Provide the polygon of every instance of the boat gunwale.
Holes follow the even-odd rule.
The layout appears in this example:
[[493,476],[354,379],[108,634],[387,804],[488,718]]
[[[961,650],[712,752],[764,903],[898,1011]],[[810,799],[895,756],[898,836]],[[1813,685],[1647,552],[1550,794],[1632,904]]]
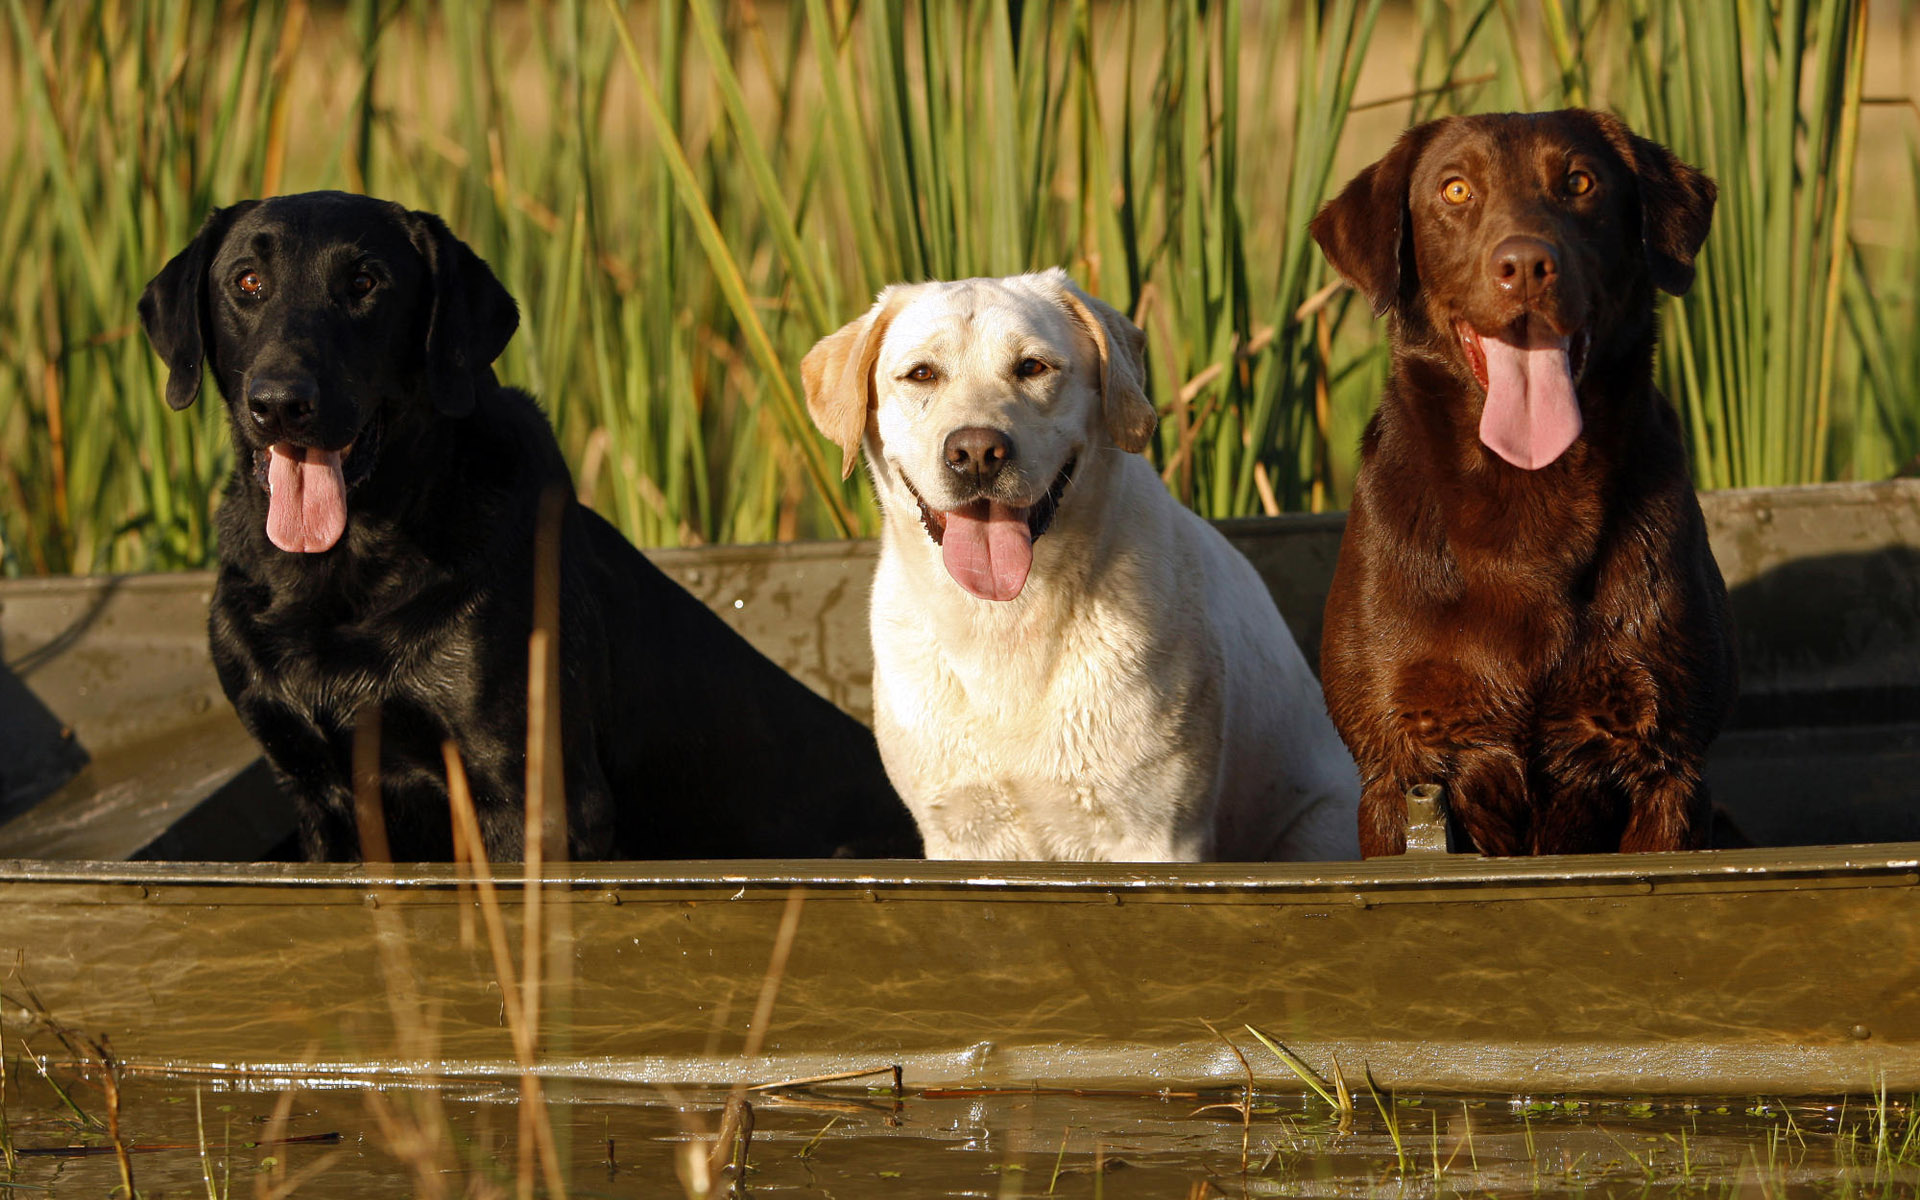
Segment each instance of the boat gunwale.
[[[599,889],[606,896],[649,891],[885,890],[900,899],[930,893],[944,899],[1046,894],[1073,896],[1181,898],[1347,894],[1357,902],[1404,892],[1531,892],[1562,894],[1568,889],[1645,890],[1747,889],[1790,886],[1920,886],[1920,842],[1656,853],[1489,858],[1464,855],[1408,855],[1387,859],[1326,863],[1087,863],[884,860],[705,860],[548,864],[537,881],[543,887],[572,890]],[[19,885],[167,888],[181,887],[433,891],[460,888],[470,880],[463,867],[448,863],[366,864],[0,861],[0,902],[16,900]],[[518,863],[493,864],[493,879],[504,889],[517,892],[528,882]]]

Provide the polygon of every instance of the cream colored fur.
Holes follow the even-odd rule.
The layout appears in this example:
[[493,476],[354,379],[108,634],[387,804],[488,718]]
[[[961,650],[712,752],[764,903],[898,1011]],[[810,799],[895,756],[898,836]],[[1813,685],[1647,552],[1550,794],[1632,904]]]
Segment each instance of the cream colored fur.
[[[1085,295],[1058,269],[1025,276],[889,287],[868,314],[818,343],[802,366],[809,408],[820,428],[842,446],[849,472],[863,444],[884,517],[872,605],[875,729],[889,775],[919,823],[929,858],[1151,860],[1357,858],[1355,768],[1327,718],[1319,688],[1255,570],[1215,529],[1173,499],[1143,456],[1155,415],[1143,392],[1142,334],[1124,315]],[[1018,504],[1041,497],[1070,459],[1078,463],[1051,527],[1033,543],[1033,567],[1018,598],[1002,602],[969,596],[947,573],[914,494],[941,510],[969,499],[941,458],[947,433],[967,425],[1002,430],[1016,447],[1001,487]],[[1055,367],[1035,379],[1020,379],[1014,366],[1030,356]],[[937,377],[930,384],[907,377],[922,363]]]

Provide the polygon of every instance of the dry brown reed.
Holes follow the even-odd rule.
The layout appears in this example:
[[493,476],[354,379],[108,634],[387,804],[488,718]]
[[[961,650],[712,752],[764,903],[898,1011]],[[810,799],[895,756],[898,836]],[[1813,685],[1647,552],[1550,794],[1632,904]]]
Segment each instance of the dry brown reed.
[[10,1073],[10,1065],[5,1055],[6,1043],[4,1028],[0,1028],[0,1163],[10,1175],[16,1170],[16,1160],[12,1138],[12,1132],[8,1110],[8,1077]]
[[1249,1164],[1251,1122],[1255,1088],[1255,1077],[1249,1060],[1236,1044],[1209,1021],[1202,1018],[1200,1022],[1231,1050],[1242,1066],[1246,1079],[1242,1100],[1238,1103],[1220,1103],[1204,1105],[1194,1110],[1194,1114],[1224,1108],[1240,1112],[1242,1125],[1241,1172],[1243,1176],[1247,1173]]
[[[517,1195],[531,1197],[533,1176],[538,1168],[552,1197],[566,1196],[556,1139],[537,1067],[539,1034],[527,1010],[525,978],[514,966],[506,923],[465,770],[455,743],[443,743],[455,835],[465,845],[466,867],[471,873],[502,998],[503,1012],[520,1075],[520,1139],[516,1170]],[[535,943],[527,974],[537,977],[540,946]],[[528,896],[539,893],[537,882],[528,888]]]
[[[334,1149],[306,1164],[297,1171],[290,1171],[287,1152],[275,1155],[271,1164],[255,1175],[255,1200],[283,1200],[331,1169],[347,1152],[342,1149]],[[281,1092],[269,1117],[260,1144],[287,1143],[295,1091],[290,1087]],[[307,1057],[311,1061],[313,1051],[310,1046]]]
[[[420,994],[403,915],[407,897],[399,887],[376,887],[367,894],[399,1061],[424,1063],[436,1056],[437,1036]],[[447,1177],[456,1166],[448,1152],[447,1119],[437,1089],[422,1089],[396,1103],[376,1089],[366,1092],[366,1102],[389,1152],[408,1169],[422,1200],[439,1200],[447,1195]],[[392,862],[384,815],[380,766],[380,719],[378,706],[368,706],[356,726],[353,753],[354,804],[363,862],[371,866]]]
[[382,798],[380,760],[381,709],[376,702],[365,707],[359,715],[355,726],[352,756],[352,779],[356,826],[360,840],[362,861],[369,863],[391,863],[392,857]]

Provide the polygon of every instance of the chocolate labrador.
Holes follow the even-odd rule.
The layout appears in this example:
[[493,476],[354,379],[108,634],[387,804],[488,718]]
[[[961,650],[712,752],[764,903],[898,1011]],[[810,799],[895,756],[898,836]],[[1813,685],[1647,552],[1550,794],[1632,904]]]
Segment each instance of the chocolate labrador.
[[447,858],[453,849],[441,743],[460,745],[490,858],[522,853],[529,638],[533,623],[536,515],[547,495],[559,514],[560,725],[570,853],[579,859],[918,853],[915,825],[888,785],[870,732],[779,669],[650,563],[604,520],[574,500],[568,471],[546,418],[527,394],[498,384],[491,367],[518,325],[514,302],[486,265],[435,216],[359,195],[314,193],[239,203],[213,212],[191,243],[150,282],[139,304],[144,328],[170,371],[165,397],[176,411],[195,401],[204,365],[225,400],[237,465],[218,514],[220,568],[209,621],[212,653],[223,687],[298,805],[303,852],[316,861],[359,857],[350,768],[355,724],[379,712],[383,806],[395,858]]
[[1362,439],[1362,462],[1326,614],[1321,665],[1330,714],[1362,771],[1360,843],[1368,856],[1404,852],[1407,788],[1441,783],[1456,827],[1487,855],[1666,850],[1703,847],[1711,820],[1701,763],[1734,698],[1735,671],[1723,580],[1711,555],[1674,408],[1652,383],[1657,291],[1687,292],[1717,196],[1712,180],[1605,113],[1570,111],[1441,119],[1412,129],[1317,214],[1310,229],[1332,265],[1390,321],[1391,370],[1379,407]]

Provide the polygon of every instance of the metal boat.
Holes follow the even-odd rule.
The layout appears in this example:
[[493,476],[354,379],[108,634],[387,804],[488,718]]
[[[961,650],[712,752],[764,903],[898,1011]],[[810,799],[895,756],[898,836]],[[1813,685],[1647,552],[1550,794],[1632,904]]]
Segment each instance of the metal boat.
[[[0,583],[0,1033],[14,1039],[52,1026],[100,1037],[126,1067],[263,1076],[499,1076],[530,1068],[551,1077],[678,1083],[766,1083],[899,1067],[908,1085],[1104,1087],[1235,1082],[1244,1075],[1231,1038],[1268,1078],[1290,1076],[1246,1029],[1257,1028],[1323,1076],[1371,1074],[1383,1087],[1437,1091],[1806,1095],[1920,1088],[1920,480],[1706,494],[1702,499],[1739,628],[1742,700],[1708,767],[1715,796],[1751,849],[1498,860],[1438,852],[1361,863],[1126,865],[833,861],[618,863],[550,867],[532,882],[500,864],[491,902],[453,865],[317,866],[282,862],[292,815],[217,688],[204,648],[210,574]],[[865,609],[874,545],[852,542],[662,551],[652,557],[782,665],[863,720],[870,702]],[[1343,520],[1332,514],[1226,522],[1312,657]],[[514,1039],[527,974],[537,976],[538,1028]],[[519,948],[527,919],[540,922],[532,971]]]

